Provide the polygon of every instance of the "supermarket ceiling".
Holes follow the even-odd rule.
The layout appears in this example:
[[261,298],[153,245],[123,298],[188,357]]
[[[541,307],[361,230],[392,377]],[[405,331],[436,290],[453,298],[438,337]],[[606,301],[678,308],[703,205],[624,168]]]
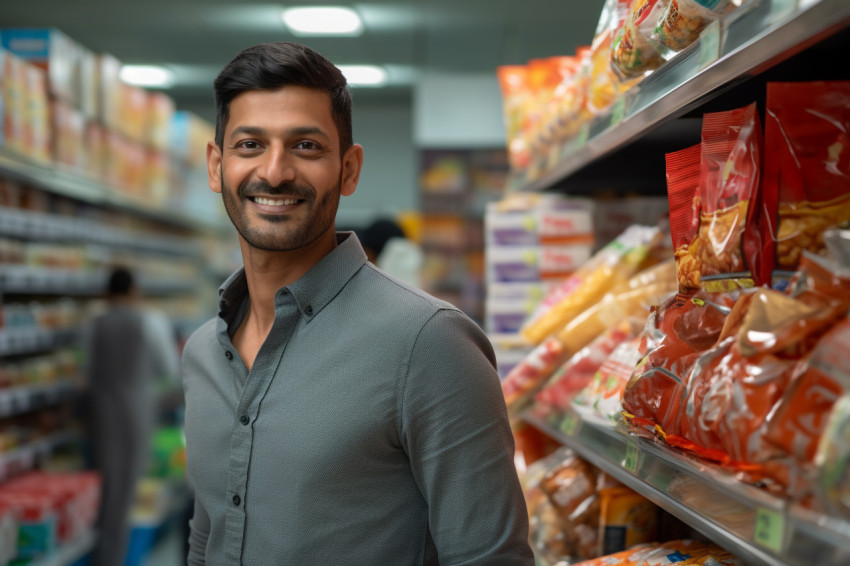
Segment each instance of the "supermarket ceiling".
[[[157,64],[171,68],[178,82],[169,91],[179,107],[191,110],[211,119],[211,82],[218,71],[237,51],[251,44],[270,41],[300,41],[321,52],[337,64],[376,64],[386,67],[390,86],[379,88],[357,88],[354,99],[377,103],[410,99],[414,83],[422,73],[493,73],[498,65],[524,63],[532,58],[574,53],[577,46],[590,43],[604,0],[374,0],[366,2],[330,1],[326,4],[354,7],[360,15],[366,30],[358,37],[294,37],[280,19],[285,4],[241,2],[237,0],[5,0],[0,3],[0,25],[7,27],[56,27],[92,51],[110,53],[126,64]],[[303,4],[316,5],[320,3],[308,0]]]

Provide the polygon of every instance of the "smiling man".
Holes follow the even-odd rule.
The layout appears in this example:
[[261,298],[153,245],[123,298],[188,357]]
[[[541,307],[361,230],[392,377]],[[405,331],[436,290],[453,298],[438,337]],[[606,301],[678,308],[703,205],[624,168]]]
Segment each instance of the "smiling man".
[[391,277],[370,264],[355,235],[334,231],[339,198],[354,194],[363,164],[363,148],[352,141],[350,93],[340,70],[316,52],[291,42],[251,46],[232,59],[214,82],[217,108],[216,139],[207,146],[210,189],[219,193],[238,235],[244,265],[221,285],[218,315],[198,329],[186,344],[183,361],[188,471],[196,502],[190,537],[189,564],[244,565],[420,565],[443,564],[532,565],[526,509],[513,461],[513,441],[490,344],[479,328],[459,310]]

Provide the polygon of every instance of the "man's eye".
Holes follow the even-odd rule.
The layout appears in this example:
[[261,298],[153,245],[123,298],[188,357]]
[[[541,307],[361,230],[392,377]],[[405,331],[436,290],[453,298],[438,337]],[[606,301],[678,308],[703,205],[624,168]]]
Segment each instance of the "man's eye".
[[301,141],[296,146],[297,149],[306,150],[317,150],[322,148],[318,144],[312,141]]
[[251,150],[256,149],[260,147],[258,143],[254,141],[244,141],[238,144],[238,147]]

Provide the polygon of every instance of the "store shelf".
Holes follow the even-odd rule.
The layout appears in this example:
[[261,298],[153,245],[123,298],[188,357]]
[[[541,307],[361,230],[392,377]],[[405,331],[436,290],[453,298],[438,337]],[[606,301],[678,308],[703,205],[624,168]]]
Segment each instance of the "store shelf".
[[56,383],[27,386],[22,386],[0,389],[0,418],[3,418],[55,405],[74,396],[76,392],[76,388],[71,380],[64,380]]
[[607,113],[591,121],[578,135],[563,146],[554,148],[546,160],[547,164],[530,167],[530,171],[547,171],[536,178],[519,180],[522,190],[538,191],[552,187],[596,160],[626,146],[659,126],[696,108],[715,95],[797,53],[850,25],[850,3],[845,0],[750,0],[727,17],[706,28],[699,40],[649,76],[614,104]]
[[33,442],[21,446],[6,452],[0,452],[0,483],[14,476],[34,469],[39,461],[53,453],[58,447],[72,442],[79,438],[79,434],[71,429],[57,432]]
[[156,236],[152,234],[145,234],[143,238],[137,233],[133,233],[109,226],[104,226],[85,218],[71,217],[12,208],[0,207],[0,235],[32,240],[68,243],[77,242],[102,245],[117,248],[144,251],[158,254],[196,257],[201,254],[197,243],[182,241],[172,236]]
[[[107,279],[107,273],[104,269],[80,270],[23,265],[0,265],[0,294],[51,294],[77,296],[94,296],[102,293]],[[139,287],[144,294],[159,295],[186,292],[190,292],[197,289],[197,283],[191,280],[146,278],[140,278]]]
[[121,194],[101,183],[98,179],[81,172],[68,170],[57,164],[51,163],[39,163],[4,149],[0,149],[0,177],[12,179],[22,183],[26,183],[52,193],[83,201],[95,205],[112,207],[154,220],[181,227],[205,231],[219,231],[221,226],[207,218],[180,213],[170,209],[163,209]]
[[92,550],[95,544],[97,535],[94,530],[90,529],[85,531],[69,542],[61,545],[56,551],[47,556],[41,557],[28,562],[28,566],[69,566],[85,556]]
[[807,510],[758,488],[738,481],[725,471],[676,452],[650,439],[631,436],[609,423],[573,410],[557,420],[557,425],[533,408],[522,414],[521,418],[560,441],[585,459],[696,529],[743,560],[749,565],[850,565],[850,525],[847,521]]
[[58,349],[72,343],[77,335],[77,331],[73,329],[55,329],[35,327],[23,327],[19,328],[6,328],[0,329],[0,356],[28,354]]

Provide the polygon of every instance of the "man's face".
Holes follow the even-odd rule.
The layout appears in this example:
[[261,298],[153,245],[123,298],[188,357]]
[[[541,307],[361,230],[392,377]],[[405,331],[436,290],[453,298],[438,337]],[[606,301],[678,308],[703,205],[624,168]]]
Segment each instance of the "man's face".
[[306,247],[322,238],[333,234],[335,217],[341,195],[350,195],[355,189],[362,157],[361,148],[355,146],[340,157],[338,133],[331,114],[329,94],[302,87],[288,86],[277,90],[246,91],[233,99],[221,149],[211,142],[207,150],[210,187],[222,195],[226,211],[241,237],[250,247],[271,251],[292,251]]

